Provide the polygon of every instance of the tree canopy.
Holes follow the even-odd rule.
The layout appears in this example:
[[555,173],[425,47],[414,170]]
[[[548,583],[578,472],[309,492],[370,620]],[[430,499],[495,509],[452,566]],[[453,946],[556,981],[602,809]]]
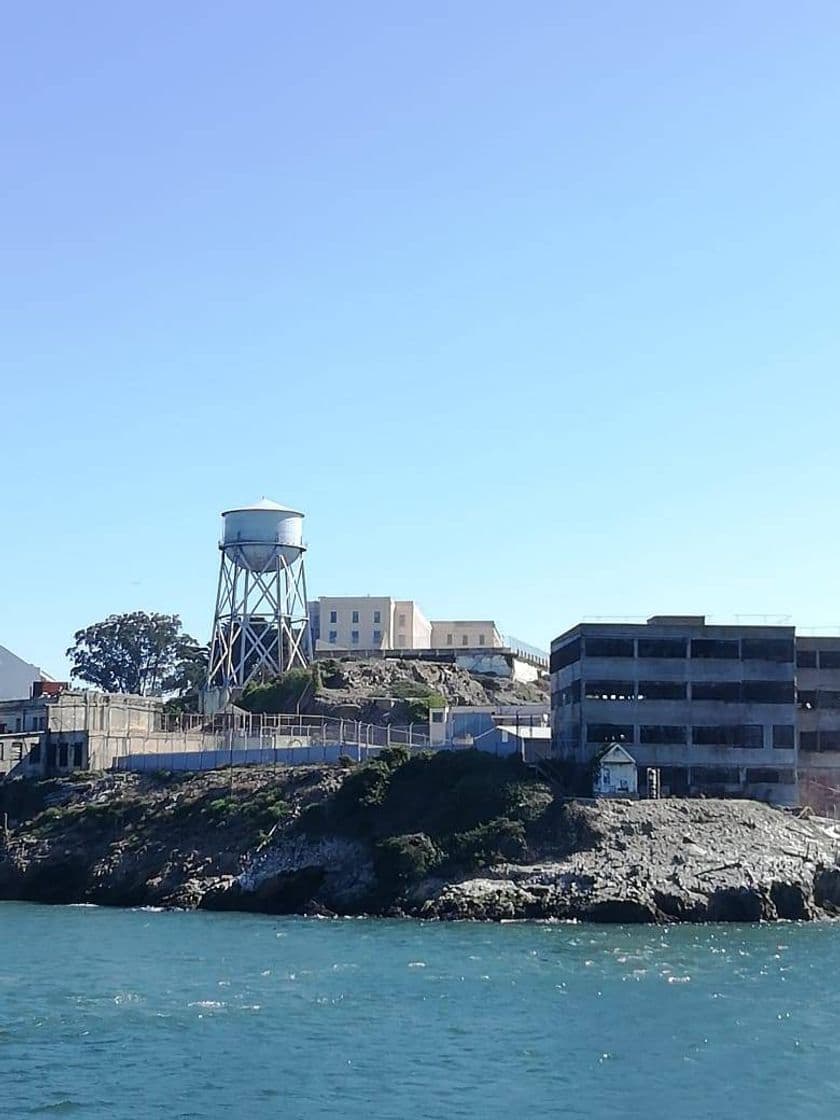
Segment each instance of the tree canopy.
[[136,611],[112,616],[76,632],[73,645],[67,650],[72,676],[108,692],[118,692],[152,696],[175,693],[184,693],[200,686],[206,673],[208,651],[182,630],[180,616]]

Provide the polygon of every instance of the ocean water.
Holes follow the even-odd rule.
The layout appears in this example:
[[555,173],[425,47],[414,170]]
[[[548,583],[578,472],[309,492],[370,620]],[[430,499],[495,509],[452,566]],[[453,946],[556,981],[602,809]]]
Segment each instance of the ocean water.
[[187,1120],[339,1117],[345,1120],[551,1116],[598,1118],[831,1118],[840,1117],[840,924],[661,928],[523,924],[486,925],[347,920],[334,921],[1,904],[0,909],[0,1116]]

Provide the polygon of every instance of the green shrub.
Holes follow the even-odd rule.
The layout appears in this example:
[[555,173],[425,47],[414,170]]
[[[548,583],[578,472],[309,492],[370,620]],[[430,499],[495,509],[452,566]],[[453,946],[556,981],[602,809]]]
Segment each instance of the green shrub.
[[452,862],[469,867],[482,867],[504,860],[516,860],[522,858],[526,853],[525,828],[522,822],[505,818],[497,818],[470,830],[452,836],[447,846],[447,853]]
[[374,867],[381,887],[390,893],[398,893],[425,877],[440,860],[440,852],[430,838],[423,833],[391,837],[379,842],[374,849]]
[[291,669],[272,681],[247,685],[238,704],[247,711],[257,714],[295,713],[300,704],[319,688],[321,683],[320,671],[314,664],[312,667]]

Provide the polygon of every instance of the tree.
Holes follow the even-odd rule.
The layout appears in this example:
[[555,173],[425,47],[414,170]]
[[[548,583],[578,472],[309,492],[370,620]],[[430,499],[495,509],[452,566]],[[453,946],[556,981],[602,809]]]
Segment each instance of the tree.
[[137,611],[109,617],[75,633],[74,644],[67,651],[73,677],[87,682],[107,692],[120,692],[152,696],[197,687],[206,669],[206,651],[192,638],[183,632],[179,616]]

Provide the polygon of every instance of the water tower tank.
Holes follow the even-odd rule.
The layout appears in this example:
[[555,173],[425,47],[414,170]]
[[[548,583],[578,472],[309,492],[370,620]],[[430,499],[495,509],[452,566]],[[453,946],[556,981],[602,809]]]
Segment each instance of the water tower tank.
[[279,556],[291,565],[304,551],[302,528],[303,514],[265,498],[252,505],[223,512],[224,530],[222,546],[237,566],[256,572],[264,572],[275,566]]

